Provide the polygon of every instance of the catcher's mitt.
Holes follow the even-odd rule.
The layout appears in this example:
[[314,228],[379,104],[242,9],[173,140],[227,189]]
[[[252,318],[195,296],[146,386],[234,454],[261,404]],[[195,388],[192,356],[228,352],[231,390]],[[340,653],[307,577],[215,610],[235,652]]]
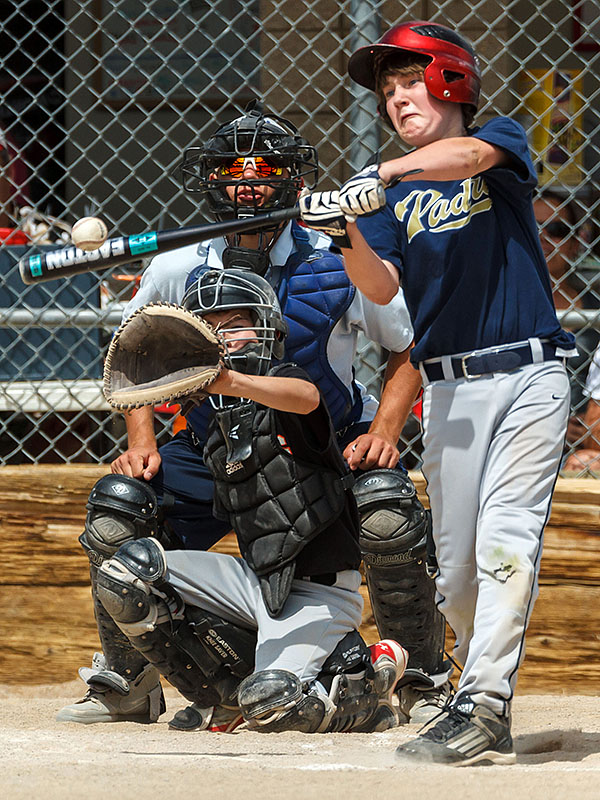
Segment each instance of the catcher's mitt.
[[110,344],[104,367],[104,395],[113,408],[124,410],[173,401],[179,398],[206,397],[202,389],[214,382],[223,368],[224,344],[222,339],[207,322],[187,309],[170,303],[151,303],[140,308],[119,327]]

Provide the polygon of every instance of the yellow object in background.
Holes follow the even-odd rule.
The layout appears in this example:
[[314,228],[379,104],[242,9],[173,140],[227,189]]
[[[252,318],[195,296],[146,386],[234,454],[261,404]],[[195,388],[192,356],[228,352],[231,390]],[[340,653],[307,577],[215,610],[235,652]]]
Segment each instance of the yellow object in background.
[[520,72],[519,77],[519,93],[523,100],[526,117],[524,121],[537,170],[540,185],[558,183],[572,186],[581,184],[584,178],[583,165],[583,146],[584,142],[583,121],[583,70],[534,69]]

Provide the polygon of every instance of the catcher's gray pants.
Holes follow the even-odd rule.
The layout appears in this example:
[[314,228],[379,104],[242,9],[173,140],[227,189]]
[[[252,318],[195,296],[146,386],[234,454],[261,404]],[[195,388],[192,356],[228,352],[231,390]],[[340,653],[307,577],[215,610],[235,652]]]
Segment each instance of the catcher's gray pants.
[[423,401],[424,448],[422,469],[428,484],[439,573],[436,583],[438,603],[456,635],[455,657],[464,667],[457,690],[503,714],[513,694],[518,667],[524,655],[524,635],[538,590],[537,583],[544,528],[561,459],[569,410],[569,384],[566,370],[560,361],[528,365],[510,373],[494,373],[477,379],[438,380],[425,386]]
[[167,551],[168,572],[165,578],[180,594],[187,604],[201,607],[238,625],[257,630],[257,642],[255,670],[278,669],[291,671],[303,682],[311,682],[317,677],[325,660],[348,632],[359,628],[362,617],[363,601],[359,591],[361,577],[358,571],[348,570],[337,573],[337,579],[333,587],[303,580],[294,580],[291,592],[279,617],[273,619],[267,612],[256,576],[243,560],[227,555],[211,552],[191,551]]

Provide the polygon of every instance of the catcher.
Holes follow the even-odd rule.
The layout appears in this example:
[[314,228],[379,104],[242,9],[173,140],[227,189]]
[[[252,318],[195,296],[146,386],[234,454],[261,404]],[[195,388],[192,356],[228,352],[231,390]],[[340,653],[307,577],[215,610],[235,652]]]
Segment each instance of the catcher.
[[[166,550],[152,537],[127,542],[98,569],[98,599],[130,641],[193,705],[202,721],[195,729],[231,731],[244,720],[249,728],[264,731],[380,731],[399,724],[398,715],[390,700],[409,656],[395,641],[387,640],[367,648],[358,632],[362,610],[358,511],[351,488],[353,478],[337,446],[329,413],[317,387],[299,366],[288,363],[271,366],[282,357],[286,330],[274,291],[264,279],[251,272],[233,269],[205,272],[184,297],[185,310],[170,304],[153,304],[138,311],[118,330],[111,345],[105,371],[105,393],[111,405],[123,409],[207,393],[215,409],[203,456],[215,479],[214,514],[235,529],[243,558],[203,551]],[[162,351],[169,336],[182,343],[177,364],[165,363]],[[205,341],[202,318],[211,324]]]

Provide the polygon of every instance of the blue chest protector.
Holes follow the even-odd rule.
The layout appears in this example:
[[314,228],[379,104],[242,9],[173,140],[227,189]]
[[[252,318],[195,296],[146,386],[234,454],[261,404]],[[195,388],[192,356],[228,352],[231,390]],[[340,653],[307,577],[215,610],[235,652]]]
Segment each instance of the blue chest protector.
[[[284,317],[290,329],[286,340],[283,361],[296,363],[306,371],[322,392],[337,432],[360,419],[362,412],[362,400],[358,389],[353,383],[351,392],[336,375],[328,360],[327,345],[333,328],[352,303],[355,291],[346,274],[340,257],[331,251],[314,249],[310,246],[308,233],[294,222],[291,230],[297,248],[284,265],[278,291],[278,295]],[[215,411],[206,400],[201,406],[193,409],[187,416],[188,423],[201,443],[205,443],[208,423]],[[194,269],[186,281],[186,289],[206,267],[203,265]]]

